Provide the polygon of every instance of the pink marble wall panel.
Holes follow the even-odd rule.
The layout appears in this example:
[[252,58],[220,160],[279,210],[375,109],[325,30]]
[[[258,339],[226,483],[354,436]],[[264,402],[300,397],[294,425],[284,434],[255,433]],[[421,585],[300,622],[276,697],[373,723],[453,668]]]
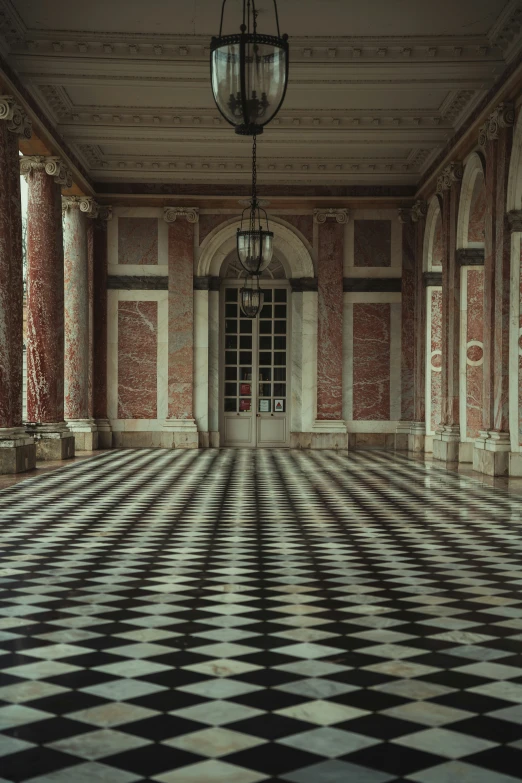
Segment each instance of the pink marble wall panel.
[[193,339],[194,317],[193,272],[194,258],[194,226],[182,217],[168,225],[168,254],[169,276],[168,313],[169,324],[168,345],[169,366],[168,371],[168,417],[178,419],[193,419]]
[[158,264],[158,219],[146,217],[118,217],[118,264],[153,265]]
[[475,180],[471,201],[468,228],[468,242],[480,243],[484,243],[484,221],[486,205],[486,192],[485,188],[484,177],[479,174]]
[[28,421],[32,423],[58,423],[64,421],[64,267],[62,221],[61,188],[44,170],[32,170],[28,176],[27,240],[28,273],[27,296],[27,409]]
[[313,245],[313,217],[310,215],[284,215],[281,216],[283,220],[289,223],[300,231],[312,247]]
[[[467,269],[467,312],[466,357],[467,361],[466,368],[466,435],[470,438],[478,438],[482,425],[483,347],[483,285],[484,277],[482,268]],[[482,345],[471,344],[479,341]],[[474,362],[481,362],[479,365]]]
[[402,227],[402,270],[401,325],[401,421],[414,421],[414,374],[415,352],[415,225],[411,223],[404,223]]
[[431,368],[431,419],[430,423],[432,432],[438,428],[441,421],[442,409],[442,381],[440,369],[442,366],[442,359],[441,355],[442,347],[442,291],[438,290],[431,290],[431,356],[430,360]]
[[200,246],[209,233],[219,226],[226,223],[230,216],[221,214],[199,214],[199,242]]
[[7,128],[8,123],[0,120],[0,428],[8,428],[22,426],[22,369],[23,321],[22,298],[23,285],[22,278],[21,217],[19,160],[18,144],[20,138]]
[[354,220],[354,265],[357,267],[387,267],[391,266],[391,221],[385,220]]
[[353,309],[353,420],[390,420],[390,305],[383,303],[368,304],[354,303]]
[[342,364],[343,298],[343,252],[344,226],[330,219],[326,223],[318,225],[319,235],[318,284],[318,346],[317,369],[317,419],[322,420],[342,420]]
[[118,419],[157,419],[157,351],[158,307],[157,302],[141,301],[119,301],[118,306]]
[[444,249],[443,243],[442,220],[440,212],[439,213],[436,220],[434,234],[432,256],[432,266],[441,266],[442,264]]

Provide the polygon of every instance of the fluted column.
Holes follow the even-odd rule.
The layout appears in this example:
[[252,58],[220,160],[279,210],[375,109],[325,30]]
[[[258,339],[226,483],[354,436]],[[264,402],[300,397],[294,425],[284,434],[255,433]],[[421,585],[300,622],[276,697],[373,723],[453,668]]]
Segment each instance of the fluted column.
[[112,207],[98,206],[93,214],[89,214],[93,219],[88,222],[89,240],[89,250],[91,257],[93,299],[92,310],[92,412],[98,431],[98,448],[112,448],[112,429],[108,418],[107,407],[107,336],[108,313],[107,288],[108,264],[107,241],[107,222],[112,219]]
[[437,182],[437,193],[442,202],[441,210],[443,251],[442,266],[442,366],[441,370],[442,392],[442,402],[441,423],[434,436],[433,445],[433,458],[447,462],[457,462],[459,458],[460,430],[460,377],[459,373],[460,349],[460,269],[456,254],[456,235],[461,185],[463,170],[460,162],[452,162],[443,171]]
[[90,411],[89,378],[90,361],[89,340],[90,325],[88,235],[87,215],[96,213],[96,205],[91,197],[77,196],[62,196],[64,243],[64,389],[64,414],[68,425],[75,438],[75,450],[95,450],[98,445],[98,431]]
[[27,413],[29,430],[35,435],[38,459],[65,459],[74,456],[74,437],[64,421],[64,264],[61,195],[61,185],[72,185],[71,173],[58,157],[30,156],[20,158],[20,167],[28,182],[27,233],[27,315]]
[[193,391],[194,387],[194,294],[193,287],[194,265],[194,226],[199,222],[199,210],[195,208],[175,207],[165,207],[164,212],[164,219],[168,224],[168,266],[169,270],[168,297],[168,417],[165,423],[162,441],[164,446],[176,448],[198,448],[198,433],[194,417]]
[[31,124],[24,112],[11,96],[0,96],[0,473],[17,473],[34,468],[36,462],[34,439],[26,433],[22,423],[22,366],[23,344],[23,280],[22,257],[22,231],[19,162],[19,137],[31,138]]
[[413,383],[413,421],[410,427],[408,446],[409,451],[424,453],[425,446],[426,423],[425,419],[426,381],[426,292],[423,277],[423,252],[426,221],[428,206],[426,202],[418,201],[414,204],[411,212],[414,225],[414,324],[413,347],[414,358]]
[[343,261],[345,225],[348,220],[348,209],[315,209],[314,214],[314,228],[317,233],[318,261],[318,331],[317,354],[317,417],[312,429],[311,448],[348,448],[347,430],[342,411],[343,392],[342,388],[343,350]]
[[511,444],[509,430],[509,329],[511,244],[510,229],[506,212],[507,186],[513,139],[514,109],[511,104],[500,104],[490,115],[487,121],[480,129],[479,143],[486,157],[486,174],[485,178],[486,196],[484,254],[484,353],[483,376],[483,428],[474,448],[473,467],[480,472],[494,476],[507,474]]

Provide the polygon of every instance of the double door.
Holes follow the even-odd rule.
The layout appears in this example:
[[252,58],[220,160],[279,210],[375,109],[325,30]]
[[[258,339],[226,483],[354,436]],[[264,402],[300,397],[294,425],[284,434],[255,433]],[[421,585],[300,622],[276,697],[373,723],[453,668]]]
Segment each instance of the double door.
[[226,286],[223,291],[222,314],[223,331],[222,340],[221,406],[222,414],[222,444],[231,447],[285,447],[289,445],[289,320],[289,300],[287,287],[262,285],[265,295],[264,305],[258,317],[251,319],[244,316],[240,309],[239,292],[242,283]]

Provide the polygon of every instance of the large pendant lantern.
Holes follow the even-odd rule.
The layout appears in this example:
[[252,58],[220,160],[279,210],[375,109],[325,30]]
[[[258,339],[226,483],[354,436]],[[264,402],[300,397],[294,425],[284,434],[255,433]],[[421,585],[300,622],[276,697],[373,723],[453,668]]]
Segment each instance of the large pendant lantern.
[[238,34],[222,35],[224,10],[227,0],[223,0],[219,36],[211,39],[211,84],[216,105],[226,121],[235,126],[236,133],[243,135],[260,135],[263,131],[263,127],[273,119],[282,105],[287,89],[289,58],[288,35],[280,35],[276,0],[274,4],[277,36],[261,34],[257,31],[257,12],[254,0],[243,0],[242,23]]
[[253,276],[249,278],[248,277],[244,287],[240,289],[240,306],[244,315],[250,318],[255,318],[263,307],[264,301],[264,293],[259,286],[259,276]]
[[256,152],[257,146],[256,135],[253,139],[252,162],[252,193],[249,206],[243,210],[240,227],[237,231],[237,248],[238,258],[245,271],[251,275],[260,275],[269,265],[272,259],[273,251],[273,234],[270,230],[266,211],[260,205],[257,195],[257,169]]

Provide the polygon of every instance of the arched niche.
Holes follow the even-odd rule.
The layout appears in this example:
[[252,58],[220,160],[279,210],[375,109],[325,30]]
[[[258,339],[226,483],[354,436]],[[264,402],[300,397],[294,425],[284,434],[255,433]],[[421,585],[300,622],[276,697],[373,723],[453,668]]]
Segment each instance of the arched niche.
[[484,247],[484,241],[485,181],[485,163],[479,152],[473,152],[466,159],[462,182],[457,225],[457,249],[479,247]]
[[429,203],[426,221],[423,250],[423,271],[440,271],[442,263],[442,227],[441,202],[438,196],[434,195]]

